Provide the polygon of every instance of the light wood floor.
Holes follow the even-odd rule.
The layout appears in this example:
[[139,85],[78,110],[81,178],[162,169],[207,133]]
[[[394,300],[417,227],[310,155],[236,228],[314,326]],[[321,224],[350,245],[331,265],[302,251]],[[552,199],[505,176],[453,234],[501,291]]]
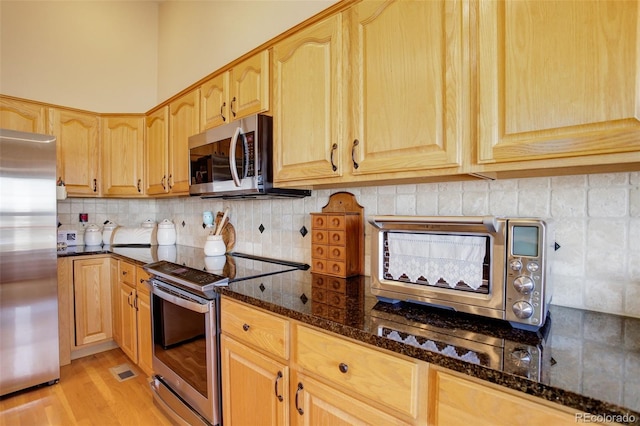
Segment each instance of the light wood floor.
[[[143,425],[152,425],[156,426],[171,425],[170,421],[153,402],[146,375],[129,360],[119,348],[72,361],[70,365],[61,367],[60,383],[19,393],[0,399],[0,426],[87,425],[124,425],[128,426]],[[108,369],[125,363],[130,365],[138,376],[119,382]]]

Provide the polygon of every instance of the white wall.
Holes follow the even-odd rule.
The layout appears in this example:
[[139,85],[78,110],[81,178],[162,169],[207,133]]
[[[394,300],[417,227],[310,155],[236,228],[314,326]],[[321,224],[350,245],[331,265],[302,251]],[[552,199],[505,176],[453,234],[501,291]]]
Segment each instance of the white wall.
[[[378,186],[345,189],[354,194],[365,210],[365,216],[381,214],[432,215],[469,215],[536,216],[553,219],[556,229],[556,241],[562,246],[557,253],[553,277],[554,287],[553,304],[596,311],[640,317],[640,172],[630,173],[582,175],[561,177]],[[159,221],[168,218],[176,223],[178,244],[203,248],[207,233],[202,227],[202,211],[223,211],[228,205],[231,210],[231,222],[236,229],[237,251],[311,263],[310,233],[304,236],[299,232],[302,226],[311,229],[309,213],[319,212],[335,190],[314,190],[311,197],[295,200],[221,201],[195,197],[160,200],[114,200],[74,199],[58,203],[59,220],[66,225],[78,227],[78,213],[88,212],[90,222],[102,223],[108,219],[125,226],[136,226],[145,219],[153,218]],[[366,229],[366,274],[370,275],[370,225]],[[262,223],[264,232],[258,230]]]
[[337,0],[266,0],[258,1],[236,0],[182,1],[22,1],[0,0],[0,93],[13,96],[97,112],[145,112],[192,84],[265,42],[333,4]]
[[156,2],[134,1],[16,1],[1,0],[0,5],[0,92],[8,95],[98,112],[144,112],[156,105],[157,71],[158,6]]
[[337,2],[337,0],[216,0],[212,1],[167,1],[160,3],[159,29],[158,104],[190,85],[324,9]]

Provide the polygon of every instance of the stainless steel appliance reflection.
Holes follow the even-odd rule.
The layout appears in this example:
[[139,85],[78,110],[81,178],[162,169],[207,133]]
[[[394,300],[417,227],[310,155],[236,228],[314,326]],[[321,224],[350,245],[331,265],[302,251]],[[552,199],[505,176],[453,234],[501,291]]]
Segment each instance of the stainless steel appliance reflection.
[[215,287],[256,277],[284,273],[302,269],[309,269],[307,265],[235,253],[227,254],[225,265],[220,268],[222,275],[207,272],[206,263],[200,258],[191,258],[182,265],[165,261],[147,264],[144,268],[151,273],[152,301],[153,368],[155,374],[151,381],[154,399],[177,423],[193,425],[217,425],[222,422],[220,397],[221,387],[220,377],[219,326],[220,319],[219,300]]
[[394,304],[379,301],[371,311],[369,327],[382,337],[421,348],[446,356],[545,383],[549,381],[549,368],[552,362],[550,351],[544,348],[550,340],[550,325],[551,319],[547,317],[547,324],[536,331],[530,331],[515,329],[506,324],[496,320],[478,318],[468,314],[453,312],[427,306],[418,306],[406,303]]
[[44,383],[55,383],[59,378],[57,275],[56,190],[56,139],[52,136],[39,135],[0,129],[0,347],[2,351],[0,366],[0,396]]

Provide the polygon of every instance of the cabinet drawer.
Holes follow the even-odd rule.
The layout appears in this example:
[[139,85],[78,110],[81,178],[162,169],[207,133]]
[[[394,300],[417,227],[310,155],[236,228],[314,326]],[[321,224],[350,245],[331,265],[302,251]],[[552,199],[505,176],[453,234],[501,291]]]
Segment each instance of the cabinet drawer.
[[121,260],[119,263],[120,282],[126,283],[135,288],[136,286],[136,280],[135,265]]
[[328,232],[328,243],[332,245],[339,245],[343,246],[346,245],[346,235],[345,231],[335,230],[333,230]]
[[327,225],[327,217],[326,215],[316,214],[312,214],[312,229],[326,229]]
[[327,251],[327,256],[329,259],[333,259],[342,261],[346,261],[346,251],[344,246],[330,246],[328,250]]
[[223,333],[233,336],[238,340],[247,344],[253,347],[264,351],[284,359],[288,359],[289,353],[289,322],[284,319],[227,299],[222,297],[221,304],[221,329]]
[[367,400],[373,401],[415,418],[418,412],[418,398],[420,383],[420,369],[418,364],[349,341],[300,325],[296,325],[294,355],[296,363],[307,374],[313,374],[334,383],[338,389],[347,389],[360,395]]
[[318,230],[313,230],[312,233],[312,243],[317,244],[328,244],[329,242],[329,236],[328,231]]
[[343,215],[330,215],[328,216],[327,225],[327,229],[334,229],[345,230],[346,225],[345,222],[345,216]]
[[313,244],[312,247],[312,257],[315,258],[325,259],[328,256],[329,246],[320,244]]

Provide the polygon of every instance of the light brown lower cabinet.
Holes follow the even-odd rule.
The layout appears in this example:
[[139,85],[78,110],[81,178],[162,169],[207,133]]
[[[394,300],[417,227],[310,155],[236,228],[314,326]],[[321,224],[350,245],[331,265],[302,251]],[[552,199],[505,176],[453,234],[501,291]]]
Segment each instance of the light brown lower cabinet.
[[90,257],[73,261],[73,296],[75,316],[75,347],[106,341],[112,338],[111,295],[109,287],[109,278],[110,274],[108,257]]
[[440,367],[364,344],[251,306],[223,296],[221,302],[221,324],[223,421],[226,426],[255,424],[268,425],[470,425],[575,425],[578,414],[576,410]]
[[152,374],[152,363],[151,356],[152,352],[151,333],[150,291],[145,282],[148,278],[146,271],[132,263],[122,260],[118,260],[118,278],[112,281],[112,291],[115,295],[114,304],[114,337],[118,345],[126,355],[148,375]]
[[224,424],[233,425],[258,425],[271,426],[288,424],[289,408],[288,386],[289,382],[289,370],[288,366],[245,345],[230,337],[223,334],[221,338],[222,385],[223,416]]
[[513,391],[454,372],[436,367],[431,367],[429,373],[429,425],[444,425],[449,426],[473,424],[477,426],[516,425],[575,425],[578,421],[579,410],[572,409],[517,392]]
[[266,424],[278,425],[355,424],[425,424],[426,406],[420,403],[421,395],[426,394],[426,363],[395,355],[334,335],[223,297],[222,301],[221,324],[223,422],[227,425]]

